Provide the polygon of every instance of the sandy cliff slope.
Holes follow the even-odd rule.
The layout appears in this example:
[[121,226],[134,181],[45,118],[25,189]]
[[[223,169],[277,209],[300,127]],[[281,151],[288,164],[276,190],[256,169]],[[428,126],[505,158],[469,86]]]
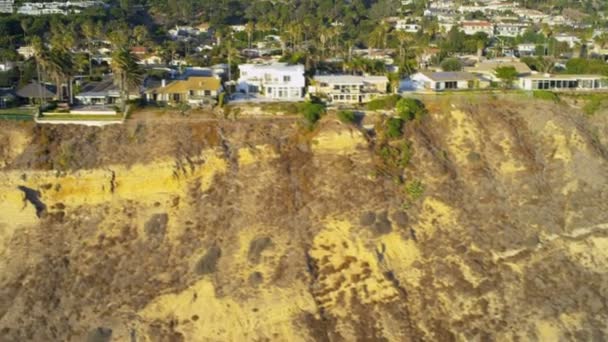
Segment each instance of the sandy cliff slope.
[[[405,129],[412,155],[409,165],[387,174],[372,134],[338,122],[332,114],[323,119],[314,132],[304,132],[292,119],[177,121],[135,119],[126,125],[98,128],[0,123],[0,317],[0,341],[360,341],[608,340],[608,166],[608,112],[586,117],[576,108],[520,96],[492,97],[488,95],[425,98],[429,116]],[[408,185],[422,184],[422,196],[414,196]],[[365,123],[367,128],[377,120],[370,114]]]

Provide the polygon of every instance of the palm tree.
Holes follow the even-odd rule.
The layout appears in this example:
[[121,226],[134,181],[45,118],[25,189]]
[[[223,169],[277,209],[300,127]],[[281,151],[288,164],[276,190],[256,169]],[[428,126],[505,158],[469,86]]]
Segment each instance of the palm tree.
[[99,36],[98,27],[93,21],[89,20],[82,24],[81,29],[85,39],[86,39],[86,43],[88,52],[89,74],[89,77],[92,77],[93,67],[92,69],[93,45],[93,40]]
[[142,84],[144,75],[143,71],[139,65],[135,56],[126,48],[122,48],[115,51],[112,56],[111,67],[114,77],[114,82],[119,88],[121,96],[121,109],[124,114],[125,112],[129,94],[131,90],[136,89]]
[[31,41],[31,44],[34,50],[34,54],[33,56],[36,63],[37,79],[39,90],[39,97],[40,105],[42,105],[42,98],[41,93],[43,80],[42,82],[41,72],[45,69],[49,59],[48,52],[41,39],[39,36],[34,36]]
[[252,37],[255,32],[255,23],[251,21],[250,21],[246,24],[245,28],[246,34],[247,32],[248,42],[248,48],[251,49],[252,43]]
[[325,55],[326,45],[331,35],[330,29],[326,27],[321,27],[318,34],[319,38],[320,45],[321,51],[321,59],[324,59]]
[[407,32],[400,30],[399,30],[395,32],[395,35],[399,43],[399,55],[401,60],[403,60],[405,54],[406,46],[412,42],[413,38],[411,34]]
[[368,38],[368,44],[369,54],[371,57],[371,50],[373,47],[380,48],[385,48],[387,41],[387,37],[389,29],[385,23],[382,23],[376,27],[370,34]]
[[50,51],[46,66],[49,75],[55,82],[57,89],[57,96],[60,101],[65,100],[65,95],[63,89],[63,84],[66,83],[68,92],[68,102],[72,103],[71,94],[71,77],[73,70],[73,64],[72,55],[68,52],[53,47]]

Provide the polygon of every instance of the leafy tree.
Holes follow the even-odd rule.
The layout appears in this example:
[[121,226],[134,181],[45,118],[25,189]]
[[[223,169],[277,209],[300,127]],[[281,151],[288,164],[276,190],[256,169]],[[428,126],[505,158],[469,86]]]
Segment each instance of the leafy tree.
[[514,66],[503,66],[502,67],[498,67],[495,69],[496,77],[498,77],[502,82],[504,87],[507,88],[512,88],[514,82],[517,78],[518,77],[518,73]]
[[463,67],[462,63],[456,58],[445,58],[441,63],[441,67],[443,71],[461,71]]

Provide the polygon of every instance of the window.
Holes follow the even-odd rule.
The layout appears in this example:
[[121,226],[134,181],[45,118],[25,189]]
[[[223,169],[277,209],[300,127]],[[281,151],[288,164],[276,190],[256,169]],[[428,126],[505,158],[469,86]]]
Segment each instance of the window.
[[289,76],[283,76],[283,81],[285,82],[289,82],[291,81],[291,77]]
[[447,81],[449,82],[445,82],[445,89],[456,89],[458,88],[457,83],[456,81]]
[[204,93],[205,96],[210,96],[211,95],[211,91],[209,90],[205,90]]

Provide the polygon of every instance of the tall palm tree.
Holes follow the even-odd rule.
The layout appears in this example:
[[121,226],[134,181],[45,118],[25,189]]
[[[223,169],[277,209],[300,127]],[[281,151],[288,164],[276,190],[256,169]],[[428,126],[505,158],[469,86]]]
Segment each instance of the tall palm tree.
[[331,32],[330,28],[325,27],[321,27],[319,30],[318,35],[320,44],[321,54],[321,59],[325,59],[325,52],[327,43],[331,37]]
[[89,73],[89,77],[92,77],[93,67],[92,69],[93,46],[93,40],[97,38],[101,32],[98,31],[98,27],[93,21],[89,20],[82,24],[81,29],[86,42],[88,53]]
[[137,61],[136,57],[126,48],[122,48],[115,51],[112,56],[111,66],[114,76],[114,82],[119,88],[121,96],[121,108],[123,113],[125,113],[129,94],[133,90],[138,88],[142,84],[144,75],[143,71]]
[[66,95],[62,89],[65,82],[67,84],[68,98],[68,102],[72,103],[71,88],[71,76],[73,72],[73,64],[72,55],[65,51],[58,49],[54,49],[52,48],[49,53],[49,57],[46,66],[49,75],[55,82],[57,89],[57,94],[58,100],[65,100]]
[[39,36],[33,36],[31,42],[34,52],[33,57],[36,63],[37,79],[39,89],[38,90],[40,105],[42,105],[43,98],[41,97],[43,79],[42,81],[42,73],[46,68],[49,58],[48,51]]
[[385,23],[382,23],[376,27],[370,34],[368,38],[368,44],[369,54],[371,57],[371,49],[375,47],[376,48],[386,48],[387,39],[389,28]]
[[245,29],[248,39],[248,48],[251,49],[252,43],[252,37],[255,32],[255,23],[252,21],[250,21],[246,24]]

